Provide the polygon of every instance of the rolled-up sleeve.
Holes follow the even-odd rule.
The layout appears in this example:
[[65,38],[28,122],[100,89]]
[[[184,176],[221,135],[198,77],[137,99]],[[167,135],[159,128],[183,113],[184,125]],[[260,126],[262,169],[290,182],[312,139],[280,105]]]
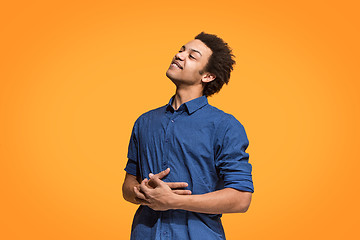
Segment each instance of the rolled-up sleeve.
[[126,166],[124,170],[128,173],[136,176],[138,171],[138,148],[139,150],[138,143],[138,137],[137,139],[138,133],[138,120],[136,120],[132,129],[132,133],[131,134],[129,143],[128,147],[128,151],[127,156],[128,160]]
[[249,154],[245,152],[249,144],[249,142],[243,125],[233,116],[229,114],[226,122],[222,124],[216,138],[215,164],[219,174],[224,183],[224,188],[232,188],[243,191],[254,192],[254,188],[252,178],[252,166],[249,162]]

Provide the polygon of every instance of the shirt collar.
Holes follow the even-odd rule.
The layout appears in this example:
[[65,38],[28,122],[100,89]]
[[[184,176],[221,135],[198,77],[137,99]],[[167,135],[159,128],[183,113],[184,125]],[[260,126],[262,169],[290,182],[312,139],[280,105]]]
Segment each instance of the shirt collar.
[[[202,96],[191,100],[184,103],[184,105],[185,105],[189,115],[196,111],[207,104],[208,104],[208,100],[206,96],[207,95],[202,95]],[[173,110],[174,110],[172,106],[171,107],[175,95],[173,95],[170,99],[166,107],[166,111]]]

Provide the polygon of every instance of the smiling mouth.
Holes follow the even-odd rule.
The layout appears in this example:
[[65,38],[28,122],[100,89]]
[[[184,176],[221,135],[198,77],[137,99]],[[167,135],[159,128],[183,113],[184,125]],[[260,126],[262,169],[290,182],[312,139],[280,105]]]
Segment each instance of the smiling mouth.
[[183,69],[183,68],[180,64],[176,62],[172,62],[171,65],[172,66],[177,67],[175,68]]

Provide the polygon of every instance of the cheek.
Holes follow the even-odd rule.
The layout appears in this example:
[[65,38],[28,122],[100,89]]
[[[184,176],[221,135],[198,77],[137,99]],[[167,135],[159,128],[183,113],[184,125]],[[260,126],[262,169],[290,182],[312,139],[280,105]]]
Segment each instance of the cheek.
[[199,66],[195,65],[197,66],[190,66],[192,67],[187,70],[189,70],[188,72],[193,76],[199,76],[200,74],[201,67],[200,69]]

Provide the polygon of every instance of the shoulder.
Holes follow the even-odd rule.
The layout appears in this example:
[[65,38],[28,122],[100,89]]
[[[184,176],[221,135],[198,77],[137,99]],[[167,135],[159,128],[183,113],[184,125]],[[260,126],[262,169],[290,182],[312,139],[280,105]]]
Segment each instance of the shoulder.
[[208,105],[208,110],[213,116],[217,116],[214,118],[218,119],[217,124],[221,130],[222,129],[234,127],[243,127],[243,125],[241,123],[233,114],[229,113],[226,112],[218,108],[211,105]]
[[247,135],[244,127],[242,123],[232,114],[219,109],[215,107],[210,105],[211,111],[218,116],[218,120],[215,124],[215,142],[218,143],[222,143],[225,141],[231,142],[235,144],[241,142],[248,143]]

